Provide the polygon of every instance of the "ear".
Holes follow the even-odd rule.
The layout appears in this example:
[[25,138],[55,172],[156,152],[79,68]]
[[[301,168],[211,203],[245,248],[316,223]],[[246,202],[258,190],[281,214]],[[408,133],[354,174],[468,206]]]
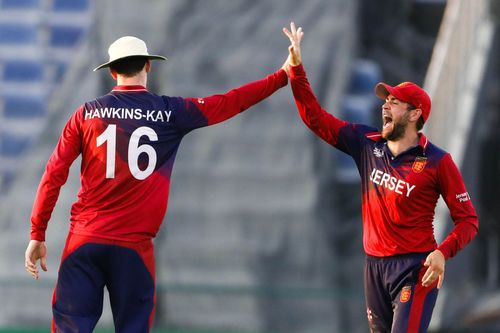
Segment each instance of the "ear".
[[419,108],[412,110],[411,113],[410,117],[410,121],[415,122],[417,122],[420,117],[422,114],[422,110]]
[[117,72],[113,70],[110,68],[109,69],[110,74],[114,80],[117,80]]
[[151,70],[151,61],[148,59],[146,62],[145,66],[146,72],[147,73],[149,73]]

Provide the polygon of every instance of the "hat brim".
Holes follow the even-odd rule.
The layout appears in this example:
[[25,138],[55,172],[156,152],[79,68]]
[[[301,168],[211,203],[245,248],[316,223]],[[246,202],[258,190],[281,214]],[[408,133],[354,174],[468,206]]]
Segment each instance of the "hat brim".
[[139,57],[137,56],[145,57],[152,60],[167,60],[167,58],[163,56],[157,55],[129,55],[129,56],[118,58],[111,61],[109,61],[100,65],[93,69],[93,71],[96,71],[103,68],[109,67],[112,63],[117,61],[123,59],[131,57]]
[[375,87],[375,95],[379,98],[383,100],[385,100],[386,99],[388,95],[392,94],[393,89],[390,85],[380,82]]
[[375,95],[381,99],[386,101],[387,96],[392,95],[398,99],[402,101],[404,101],[404,97],[399,94],[397,90],[393,87],[385,83],[381,82],[375,86]]

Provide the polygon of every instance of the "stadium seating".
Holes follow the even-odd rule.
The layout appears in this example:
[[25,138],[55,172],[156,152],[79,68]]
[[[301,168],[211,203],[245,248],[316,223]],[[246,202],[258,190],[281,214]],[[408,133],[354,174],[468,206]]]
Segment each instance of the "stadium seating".
[[[376,121],[378,114],[376,113],[377,99],[374,94],[374,86],[381,81],[381,70],[375,62],[369,60],[357,59],[354,64],[354,69],[350,81],[346,95],[343,97],[342,104],[341,118],[352,123],[356,123],[370,125],[376,127]],[[338,181],[342,183],[359,183],[359,175],[356,167],[351,157],[343,153],[336,151],[335,153],[339,169],[337,175]]]
[[23,118],[42,117],[46,115],[46,103],[44,99],[36,97],[26,97],[8,96],[4,98],[4,107],[3,116],[6,118]]
[[4,0],[0,1],[0,8],[2,8],[2,10],[19,9],[35,8],[39,7],[40,3],[40,0]]
[[354,69],[349,86],[349,94],[363,94],[372,95],[375,86],[381,79],[381,70],[379,66],[374,61],[361,59],[357,59],[355,63]]
[[30,138],[25,136],[20,136],[6,135],[3,132],[0,137],[0,153],[4,156],[10,157],[14,156],[18,156],[24,152],[30,144],[31,140]]
[[50,29],[50,45],[56,47],[73,47],[77,42],[81,40],[81,37],[85,31],[82,27],[76,26],[51,26]]
[[72,1],[64,0],[54,0],[53,3],[53,11],[58,12],[70,11],[83,12],[89,10],[90,4],[89,5],[89,0],[70,0]]
[[36,129],[45,123],[48,115],[48,102],[52,93],[63,80],[69,66],[69,60],[90,27],[93,16],[91,2],[87,0],[0,0],[0,120],[7,131],[1,131],[0,164],[4,165],[0,170],[0,196],[8,190],[6,184],[10,184],[15,175],[16,163],[20,160],[40,131]]
[[3,71],[3,81],[9,82],[10,81],[20,81],[24,82],[29,81],[39,81],[43,80],[44,76],[44,67],[42,63],[38,61],[20,60],[11,60],[4,62]]
[[36,26],[29,25],[25,24],[0,23],[0,44],[24,44],[35,43],[37,39],[38,30]]

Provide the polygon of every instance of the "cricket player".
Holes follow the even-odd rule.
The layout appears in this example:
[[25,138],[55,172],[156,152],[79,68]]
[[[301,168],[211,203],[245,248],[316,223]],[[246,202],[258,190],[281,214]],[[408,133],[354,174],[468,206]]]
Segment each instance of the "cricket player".
[[[478,232],[478,219],[459,170],[448,153],[432,144],[420,130],[428,118],[431,110],[431,101],[426,92],[415,83],[405,82],[393,87],[384,83],[376,84],[375,94],[384,101],[382,112],[383,127],[381,132],[369,126],[349,123],[336,118],[321,108],[311,88],[301,61],[300,43],[304,32],[291,23],[291,31],[284,27],[283,32],[290,40],[290,82],[297,107],[302,120],[316,135],[353,158],[361,175],[362,195],[363,242],[366,257],[364,282],[368,321],[371,332],[426,332],[429,324],[439,289],[444,281],[445,261],[458,253]],[[440,195],[444,198],[454,223],[454,228],[441,244],[437,245],[433,232],[433,223],[435,206]]]
[[69,119],[48,162],[37,192],[31,216],[31,238],[25,254],[25,268],[35,279],[39,279],[38,259],[43,270],[47,271],[45,236],[47,225],[58,197],[61,186],[66,182],[70,165],[81,154],[81,188],[71,210],[70,228],[62,257],[52,302],[53,308],[52,332],[92,332],[102,312],[104,286],[108,289],[116,333],[150,332],[155,304],[155,265],[152,240],[157,233],[166,212],[171,174],[176,154],[183,137],[194,129],[219,123],[236,115],[264,99],[288,83],[288,78],[284,68],[262,79],[218,95],[201,98],[185,98],[155,95],[146,88],[148,75],[151,70],[151,59],[166,60],[163,56],[149,54],[145,42],[135,37],[127,36],[118,39],[108,47],[109,61],[94,69],[108,68],[117,85],[107,94],[81,105]]

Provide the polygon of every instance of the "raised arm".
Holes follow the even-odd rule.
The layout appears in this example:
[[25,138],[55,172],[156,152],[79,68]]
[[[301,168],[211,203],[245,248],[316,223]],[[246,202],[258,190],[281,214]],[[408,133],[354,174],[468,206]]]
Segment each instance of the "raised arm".
[[299,114],[306,125],[317,135],[330,144],[336,146],[338,142],[339,130],[349,123],[336,118],[321,107],[309,83],[304,69],[302,63],[300,43],[304,34],[301,27],[297,28],[292,21],[290,30],[283,28],[284,34],[290,39],[289,54],[289,72],[292,90]]
[[258,103],[271,95],[279,89],[287,85],[288,79],[285,70],[281,69],[264,78],[230,90],[223,94],[218,94],[201,98],[186,98],[186,109],[187,113],[196,113],[190,118],[191,123],[185,125],[191,129],[216,124],[232,117]]

